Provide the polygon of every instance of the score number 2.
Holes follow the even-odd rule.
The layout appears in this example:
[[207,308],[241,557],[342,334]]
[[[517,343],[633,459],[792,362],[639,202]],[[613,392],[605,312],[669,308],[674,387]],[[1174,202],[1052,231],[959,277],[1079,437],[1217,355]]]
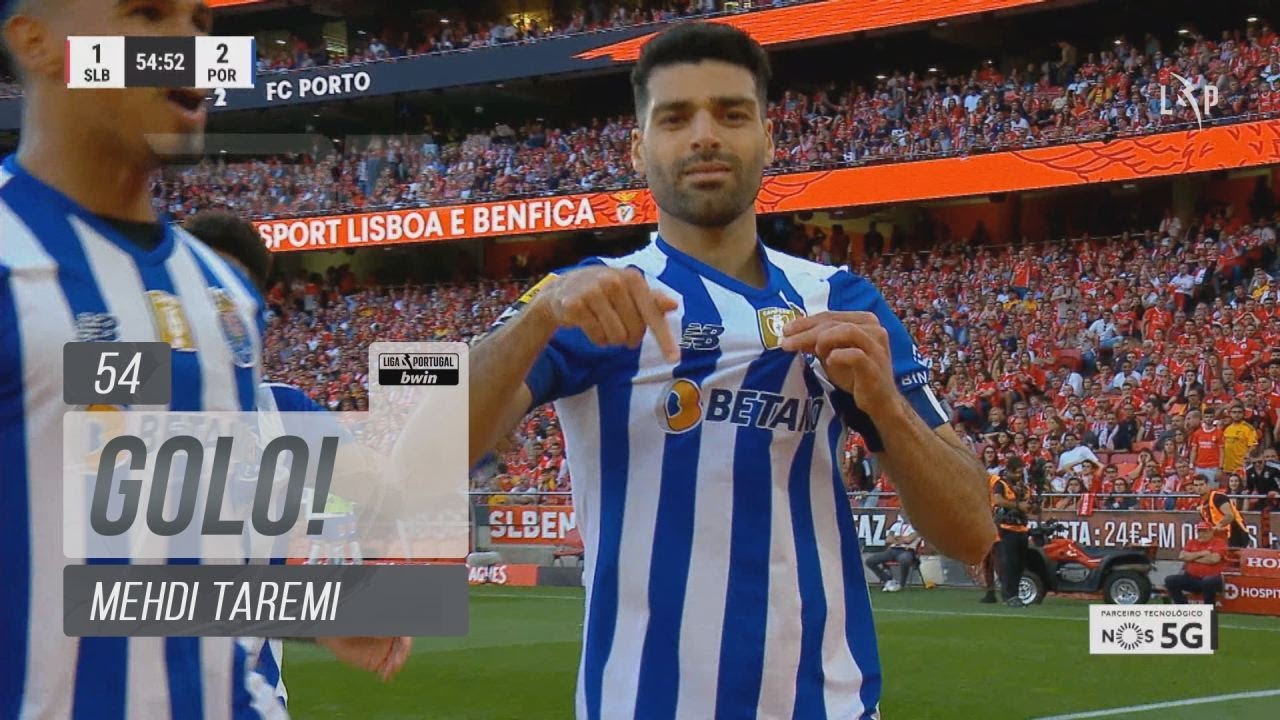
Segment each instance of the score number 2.
[[[214,107],[224,107],[227,105],[226,98],[226,88],[214,88]],[[229,46],[225,43],[219,43],[217,47],[219,54],[217,61],[218,64],[225,64],[229,62],[228,56],[229,50]]]
[[[121,353],[108,351],[101,353],[94,388],[95,392],[102,394],[112,393],[119,385],[128,386],[130,393],[136,393],[140,382],[138,376],[142,357],[142,353],[134,353],[122,372],[117,376],[116,368],[107,363],[108,358],[118,357]],[[104,386],[104,374],[109,376]]]

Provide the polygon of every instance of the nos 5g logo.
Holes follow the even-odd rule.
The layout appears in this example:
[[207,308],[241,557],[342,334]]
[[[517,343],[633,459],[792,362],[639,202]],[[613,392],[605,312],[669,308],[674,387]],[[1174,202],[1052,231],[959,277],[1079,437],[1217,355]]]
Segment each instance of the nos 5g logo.
[[1173,605],[1144,607],[1104,605],[1091,605],[1089,623],[1090,654],[1159,655],[1213,654],[1217,646],[1217,620],[1212,607],[1207,605]]

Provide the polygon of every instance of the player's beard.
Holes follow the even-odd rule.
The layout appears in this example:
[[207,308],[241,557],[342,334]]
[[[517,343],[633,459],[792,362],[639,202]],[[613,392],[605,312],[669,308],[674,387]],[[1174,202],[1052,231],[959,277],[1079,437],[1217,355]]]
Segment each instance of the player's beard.
[[[687,158],[671,167],[651,165],[646,178],[657,205],[661,210],[690,225],[705,228],[724,228],[754,205],[762,179],[763,164],[758,164],[748,167],[737,157],[721,153]],[[730,179],[719,188],[701,189],[684,187],[680,183],[686,168],[701,162],[718,162],[731,166]]]

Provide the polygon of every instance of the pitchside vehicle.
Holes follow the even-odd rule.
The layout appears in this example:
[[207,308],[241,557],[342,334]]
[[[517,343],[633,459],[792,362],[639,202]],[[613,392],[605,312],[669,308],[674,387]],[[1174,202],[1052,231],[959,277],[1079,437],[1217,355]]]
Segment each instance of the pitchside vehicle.
[[1141,547],[1100,547],[1081,545],[1069,537],[1069,528],[1062,523],[1051,521],[1039,525],[1031,530],[1025,570],[1019,584],[1019,598],[1026,604],[1038,604],[1051,592],[1100,594],[1108,603],[1124,605],[1147,603],[1153,593],[1149,574],[1152,568],[1156,549],[1154,544]]

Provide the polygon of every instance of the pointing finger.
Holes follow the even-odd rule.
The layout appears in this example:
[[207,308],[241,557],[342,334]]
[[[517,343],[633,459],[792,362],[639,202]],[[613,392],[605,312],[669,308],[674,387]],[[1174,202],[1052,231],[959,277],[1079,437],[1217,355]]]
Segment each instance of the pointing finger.
[[678,307],[678,302],[664,294],[650,289],[639,272],[631,271],[628,275],[628,284],[632,291],[632,297],[646,325],[653,334],[665,359],[674,364],[680,361],[680,353],[676,342],[664,315]]

